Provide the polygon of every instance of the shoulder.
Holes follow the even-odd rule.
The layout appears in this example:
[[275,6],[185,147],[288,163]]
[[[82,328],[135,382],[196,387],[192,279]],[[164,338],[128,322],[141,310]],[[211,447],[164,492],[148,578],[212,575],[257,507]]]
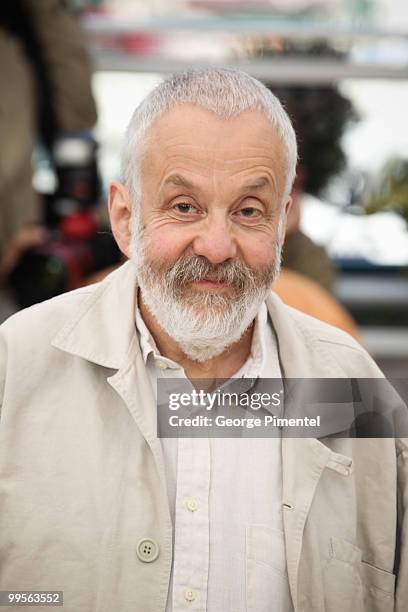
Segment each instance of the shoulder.
[[72,291],[22,310],[8,318],[0,327],[0,416],[3,411],[6,397],[16,398],[18,394],[23,394],[25,398],[29,397],[41,380],[62,368],[61,361],[62,354],[52,347],[52,340],[70,317],[76,312],[80,310],[83,304],[95,290],[96,285]]
[[30,340],[41,340],[43,344],[47,338],[52,338],[64,324],[69,317],[74,315],[75,313],[82,305],[95,291],[100,283],[71,291],[24,309],[14,314],[5,321],[0,327],[0,337],[7,342],[19,343],[19,341],[26,346],[30,343]]
[[271,302],[274,310],[278,315],[281,332],[286,337],[285,327],[291,329],[291,336],[295,344],[304,349],[302,354],[318,357],[322,360],[327,359],[328,363],[335,364],[346,376],[355,377],[383,377],[383,374],[365,348],[354,338],[346,332],[334,326],[302,312],[283,303],[279,297],[273,294]]
[[292,318],[293,323],[301,332],[311,336],[317,341],[335,346],[342,346],[348,349],[359,352],[366,352],[361,344],[345,331],[331,324],[330,324],[282,303],[282,306],[287,310],[288,316]]

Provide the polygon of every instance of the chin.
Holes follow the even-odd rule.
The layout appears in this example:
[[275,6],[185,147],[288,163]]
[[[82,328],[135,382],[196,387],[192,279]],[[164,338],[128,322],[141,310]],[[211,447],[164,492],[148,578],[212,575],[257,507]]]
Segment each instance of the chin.
[[199,363],[203,363],[220,355],[231,345],[224,341],[218,345],[218,343],[210,345],[199,344],[191,343],[184,341],[180,341],[179,345],[184,354],[191,360]]
[[223,290],[218,291],[192,290],[185,293],[178,300],[181,306],[189,308],[198,314],[202,314],[204,316],[212,315],[214,313],[221,313],[228,312],[231,306],[238,296],[236,295],[226,294]]

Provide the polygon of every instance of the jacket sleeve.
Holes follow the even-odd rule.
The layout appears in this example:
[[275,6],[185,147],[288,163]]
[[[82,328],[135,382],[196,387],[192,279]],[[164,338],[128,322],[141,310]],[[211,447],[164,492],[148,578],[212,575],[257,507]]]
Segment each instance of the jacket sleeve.
[[396,587],[396,599],[395,612],[406,612],[408,609],[408,438],[401,438],[396,440],[397,451],[398,489],[398,516],[397,549],[395,569],[397,578]]

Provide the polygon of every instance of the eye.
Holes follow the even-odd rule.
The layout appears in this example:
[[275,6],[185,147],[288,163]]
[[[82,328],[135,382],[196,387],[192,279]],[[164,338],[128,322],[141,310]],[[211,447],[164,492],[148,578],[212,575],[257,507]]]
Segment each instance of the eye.
[[184,214],[189,214],[193,213],[198,212],[197,208],[191,204],[186,202],[180,202],[176,204],[175,204],[173,208],[178,212]]
[[238,212],[239,215],[249,219],[256,219],[260,217],[262,213],[259,209],[252,207],[247,207],[240,209]]

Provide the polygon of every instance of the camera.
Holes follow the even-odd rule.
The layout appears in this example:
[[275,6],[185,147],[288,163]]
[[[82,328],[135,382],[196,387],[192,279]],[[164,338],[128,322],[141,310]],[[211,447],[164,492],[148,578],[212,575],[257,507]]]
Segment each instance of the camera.
[[22,307],[30,306],[80,286],[89,275],[121,261],[121,254],[108,227],[104,227],[98,220],[96,210],[101,191],[96,159],[96,144],[91,136],[71,135],[57,139],[53,148],[53,157],[57,182],[55,194],[46,195],[44,199],[44,223],[48,231],[49,239],[43,244],[25,252],[9,276],[8,283],[18,304]]

